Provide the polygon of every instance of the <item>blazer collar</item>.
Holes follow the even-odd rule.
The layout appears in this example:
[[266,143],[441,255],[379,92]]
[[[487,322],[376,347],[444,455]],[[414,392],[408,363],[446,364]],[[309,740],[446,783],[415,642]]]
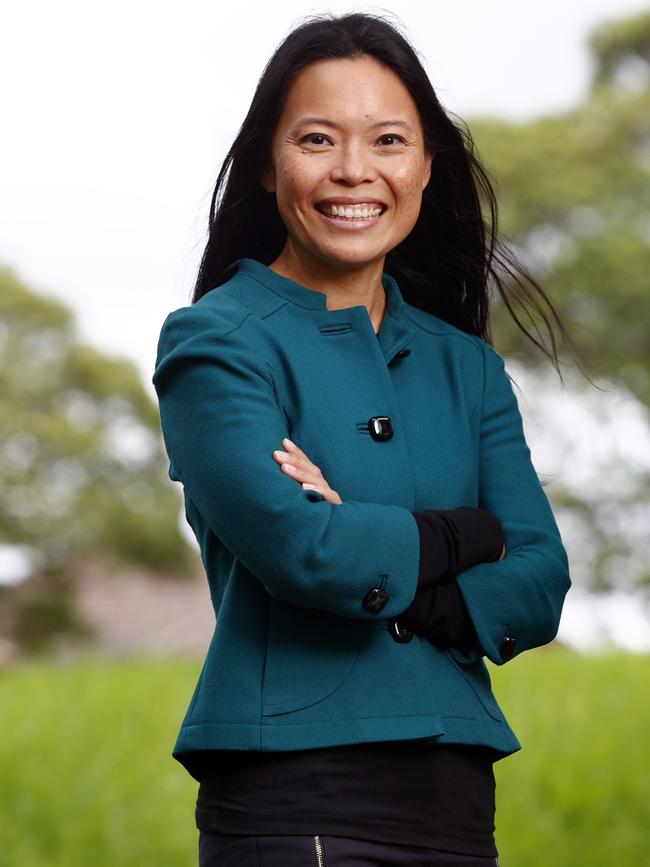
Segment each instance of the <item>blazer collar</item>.
[[[298,305],[307,308],[317,310],[327,310],[326,300],[327,294],[307,287],[284,276],[278,274],[259,261],[248,257],[244,257],[233,262],[230,267],[237,270],[255,277],[277,294]],[[382,272],[382,282],[387,294],[387,312],[395,317],[400,314],[405,303],[396,280],[386,272]]]
[[[276,294],[303,308],[327,313],[332,320],[343,321],[352,317],[362,319],[372,334],[372,324],[365,304],[336,310],[328,310],[326,303],[327,294],[310,288],[278,274],[259,261],[249,257],[244,257],[232,262],[227,271],[229,275],[239,272],[247,274]],[[401,316],[405,309],[405,302],[395,278],[384,271],[382,275],[382,283],[387,293],[387,306],[379,331],[376,335],[380,348],[388,363],[413,340],[415,332],[408,317]]]

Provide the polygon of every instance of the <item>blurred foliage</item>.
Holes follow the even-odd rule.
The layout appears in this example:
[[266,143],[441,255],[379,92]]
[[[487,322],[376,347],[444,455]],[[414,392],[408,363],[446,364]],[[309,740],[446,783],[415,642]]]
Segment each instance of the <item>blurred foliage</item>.
[[[602,23],[591,32],[588,42],[594,61],[593,77],[584,99],[574,108],[518,124],[484,116],[468,122],[477,151],[493,183],[499,201],[499,236],[521,259],[553,304],[586,365],[584,371],[606,390],[627,394],[647,413],[650,406],[650,10],[624,19]],[[623,584],[641,590],[650,605],[650,569],[643,545],[627,528],[638,527],[641,512],[646,534],[650,514],[650,471],[629,469],[624,494],[613,488],[607,502],[557,481],[547,493],[559,515],[562,509],[575,535],[588,540],[590,566],[584,573],[590,590],[604,593]],[[495,290],[491,333],[497,351],[540,373],[549,360],[519,328]],[[528,315],[511,294],[512,278],[505,279],[514,311],[523,326],[550,350],[552,342],[539,313]],[[619,564],[625,559],[635,563],[635,575],[630,581]],[[575,377],[575,389],[595,389],[587,380]],[[553,315],[537,293],[532,291],[552,324]],[[567,356],[558,340],[558,352],[564,369],[567,365]]]
[[194,561],[179,525],[180,490],[170,484],[166,471],[168,465],[160,433],[158,409],[144,389],[137,368],[131,361],[108,357],[77,340],[72,314],[61,302],[28,290],[8,267],[0,269],[0,527],[1,544],[20,546],[32,562],[32,577],[48,576],[50,597],[10,605],[25,595],[21,586],[3,588],[0,621],[3,633],[24,645],[37,645],[50,633],[84,629],[75,620],[69,601],[69,585],[62,580],[85,556],[106,557],[115,562],[139,565],[154,572],[183,574]]
[[[597,61],[591,88],[582,103],[570,111],[519,124],[484,118],[472,119],[471,130],[481,157],[487,165],[499,199],[501,230],[548,294],[596,374],[620,382],[646,406],[650,406],[650,82],[650,12],[626,20],[600,25],[589,39]],[[501,302],[495,304],[494,342],[505,355],[517,355],[531,365],[544,364],[545,358],[517,327]]]
[[0,506],[0,533],[4,541],[37,548],[43,565],[59,564],[85,552],[106,553],[125,562],[160,570],[183,565],[186,547],[178,521],[179,496],[166,474],[167,462],[160,434],[158,409],[146,392],[134,362],[108,357],[76,340],[71,313],[59,302],[30,292],[7,268],[0,270],[0,478],[3,494]]
[[650,9],[637,15],[606,23],[593,29],[589,39],[589,47],[595,57],[597,66],[594,77],[594,85],[599,86],[620,77],[623,72],[638,70],[643,74],[644,65],[650,63]]

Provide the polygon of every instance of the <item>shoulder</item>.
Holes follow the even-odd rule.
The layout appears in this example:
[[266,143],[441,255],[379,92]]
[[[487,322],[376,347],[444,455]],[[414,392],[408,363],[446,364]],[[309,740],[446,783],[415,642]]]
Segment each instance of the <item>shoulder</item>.
[[245,285],[246,278],[235,274],[226,282],[206,293],[195,303],[175,309],[168,313],[161,326],[159,344],[194,336],[228,337],[233,340],[237,338],[250,339],[252,332],[263,331],[264,314],[270,311],[260,310],[260,297],[255,294],[255,283],[252,287]]
[[485,347],[491,348],[489,344],[478,336],[465,332],[442,319],[407,302],[404,308],[404,313],[418,329],[444,342],[454,351],[460,353],[466,353],[480,359]]
[[491,367],[504,366],[505,360],[492,345],[478,335],[468,333],[440,318],[409,303],[405,303],[404,313],[417,329],[428,337],[441,342],[445,349],[451,356],[460,358],[474,368],[477,375],[482,374]]
[[479,406],[481,401],[489,403],[496,395],[512,404],[514,395],[506,367],[506,360],[491,344],[479,336],[465,332],[442,319],[407,303],[405,307],[405,314],[426,337],[441,342],[443,355],[456,367],[462,370],[469,390],[476,393],[476,401],[474,406]]

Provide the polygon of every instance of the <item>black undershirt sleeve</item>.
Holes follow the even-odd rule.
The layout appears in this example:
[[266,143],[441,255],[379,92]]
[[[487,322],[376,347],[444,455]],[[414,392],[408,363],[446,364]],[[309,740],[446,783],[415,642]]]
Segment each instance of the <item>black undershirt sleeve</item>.
[[399,623],[428,638],[439,647],[446,648],[453,645],[462,649],[469,648],[477,638],[474,626],[455,578],[462,571],[475,563],[498,560],[506,540],[499,520],[492,514],[478,507],[465,506],[451,510],[428,510],[412,512],[417,523],[420,539],[420,557],[417,590],[411,605],[398,619]]

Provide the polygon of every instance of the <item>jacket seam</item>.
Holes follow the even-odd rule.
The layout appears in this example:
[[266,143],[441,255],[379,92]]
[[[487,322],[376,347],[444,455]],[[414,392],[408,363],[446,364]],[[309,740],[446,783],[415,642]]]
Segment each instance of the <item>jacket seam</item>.
[[265,362],[268,372],[270,382],[277,404],[283,415],[288,432],[290,428],[290,423],[288,415],[284,406],[281,401],[281,399],[277,388],[272,366],[267,359]]
[[427,333],[442,337],[455,337],[463,340],[475,348],[479,353],[481,357],[482,367],[482,377],[483,387],[478,396],[468,415],[472,415],[480,403],[485,391],[485,349],[486,341],[476,335],[470,335],[458,330],[451,330],[435,329],[420,322],[412,316],[405,306],[403,313],[414,325]]
[[[396,715],[387,716],[387,715],[355,716],[344,718],[348,720],[369,719],[413,719],[426,718],[441,719],[441,715],[435,711],[430,713],[422,714]],[[187,724],[181,727],[184,729],[207,726],[218,726],[247,725],[252,727],[258,725],[258,723],[246,721],[234,721],[230,720],[225,723],[216,722],[194,723]],[[329,725],[333,722],[331,721],[320,723],[316,723],[311,722],[287,723],[286,726],[306,726]],[[269,725],[268,721],[270,717],[285,716],[286,714],[265,715],[262,719],[262,723]],[[474,717],[462,717],[465,719],[479,719]]]
[[[402,715],[386,715],[356,716],[344,718],[347,720],[374,719],[430,719],[438,720],[451,717],[444,717],[439,713],[435,711],[430,713]],[[333,721],[327,721],[320,723],[311,721],[307,722],[293,722],[283,724],[287,727],[292,726],[302,726],[317,727],[321,725],[331,725]],[[452,717],[463,719],[481,721],[476,717]],[[288,714],[275,714],[274,717],[285,716]],[[491,717],[497,724],[502,722]],[[266,716],[264,721],[267,721],[270,717]]]
[[[475,403],[469,413],[470,418],[472,416],[477,408],[484,400],[486,389],[486,364],[485,349],[481,346],[482,371],[481,382],[481,388]],[[479,449],[480,447],[480,430],[479,432]]]
[[281,300],[282,303],[268,314],[270,315],[288,304],[293,304],[303,309],[313,309],[313,308],[299,304],[296,300],[290,300],[286,298],[266,283],[261,280],[255,275],[248,273],[247,272],[246,277],[261,286],[266,290],[272,292],[275,297]]
[[[255,315],[255,311],[249,310],[241,321],[237,324],[230,323],[229,320],[223,320],[217,315],[210,313],[216,321],[228,321],[232,326],[229,330],[221,332],[218,336],[223,337],[227,337],[232,335],[236,332],[242,330],[248,320]],[[264,365],[268,371],[266,376],[264,377],[268,384],[272,389],[278,403],[286,420],[286,412],[279,402],[272,368],[268,359],[264,358]]]
[[[451,330],[445,330],[441,327],[436,328],[426,325],[414,318],[405,305],[403,313],[415,326],[429,333],[445,337],[456,337],[466,341],[480,352],[481,348],[480,343],[486,342],[476,335],[467,334],[449,323],[446,323]],[[429,312],[420,308],[415,308],[424,314]]]
[[267,667],[271,637],[270,633],[271,619],[271,608],[270,597],[266,598],[266,638],[264,652],[264,658],[261,669],[262,673],[259,698],[259,722],[255,724],[258,745],[261,747],[263,739],[262,734],[262,724],[264,709],[264,701]]

